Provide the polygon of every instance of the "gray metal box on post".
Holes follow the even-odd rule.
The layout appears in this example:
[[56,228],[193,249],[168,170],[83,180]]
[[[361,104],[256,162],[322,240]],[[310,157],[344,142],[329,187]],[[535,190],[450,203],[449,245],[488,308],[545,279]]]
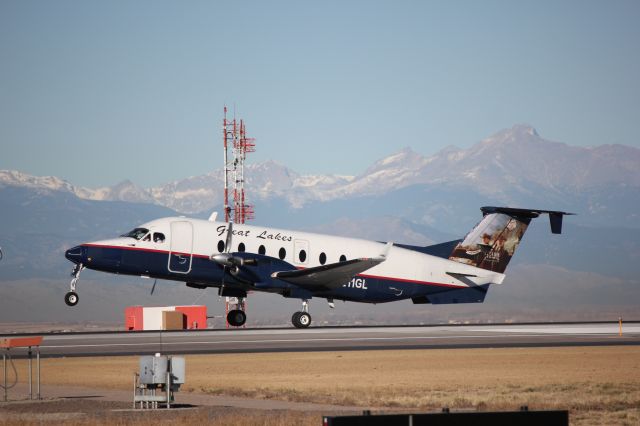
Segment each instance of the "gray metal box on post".
[[172,380],[172,384],[185,384],[185,357],[180,357],[172,356],[170,359],[171,366]]
[[168,367],[168,360],[167,356],[142,356],[140,359],[140,383],[147,385],[155,385],[166,384]]

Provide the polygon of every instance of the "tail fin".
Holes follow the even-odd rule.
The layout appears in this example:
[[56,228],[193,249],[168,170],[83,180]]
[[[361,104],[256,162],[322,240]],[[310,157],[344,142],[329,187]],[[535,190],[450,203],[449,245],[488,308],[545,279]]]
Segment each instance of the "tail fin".
[[538,210],[501,207],[482,207],[483,218],[462,241],[453,250],[449,257],[450,260],[497,272],[503,273],[520,242],[531,220],[542,214],[549,214],[552,233],[557,234],[561,233],[563,215],[573,214],[559,211]]

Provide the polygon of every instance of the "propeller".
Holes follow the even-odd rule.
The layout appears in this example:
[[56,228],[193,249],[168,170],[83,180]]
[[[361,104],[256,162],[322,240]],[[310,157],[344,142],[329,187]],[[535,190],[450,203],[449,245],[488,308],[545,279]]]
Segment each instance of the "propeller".
[[153,295],[154,293],[155,288],[157,283],[157,279],[154,279],[154,280],[151,290],[150,295]]
[[210,260],[214,261],[223,267],[223,273],[221,285],[221,288],[223,288],[225,284],[225,278],[227,271],[229,267],[233,266],[232,261],[233,256],[230,253],[232,240],[233,230],[233,222],[228,222],[226,238],[224,248],[222,253],[214,254],[210,256]]
[[219,264],[225,268],[232,267],[236,265],[235,259],[230,252],[232,243],[233,227],[233,222],[229,222],[228,225],[226,238],[223,252],[216,254],[210,255],[210,260],[214,261]]
[[228,225],[226,238],[225,243],[224,252],[229,254],[231,247],[233,232],[233,222],[229,222]]
[[227,271],[236,277],[240,271],[240,267],[246,265],[256,265],[257,263],[256,259],[247,259],[243,257],[235,256],[231,253],[233,230],[233,222],[229,222],[228,225],[225,246],[223,252],[211,255],[210,260],[217,263],[223,267],[223,271],[222,286],[224,286],[224,281]]

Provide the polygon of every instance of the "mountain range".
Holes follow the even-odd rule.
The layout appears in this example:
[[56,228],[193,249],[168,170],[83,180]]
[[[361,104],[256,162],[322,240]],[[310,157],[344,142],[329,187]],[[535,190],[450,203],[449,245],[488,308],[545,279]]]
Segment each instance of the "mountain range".
[[[640,149],[621,145],[605,145],[594,147],[578,147],[542,139],[533,127],[526,125],[517,125],[509,129],[505,129],[467,149],[448,147],[429,157],[422,156],[408,147],[378,161],[358,176],[336,175],[302,175],[289,168],[274,161],[246,165],[246,191],[254,202],[277,198],[285,200],[290,208],[299,209],[311,203],[382,195],[415,185],[464,188],[483,196],[509,203],[524,197],[540,198],[537,194],[544,192],[544,198],[550,202],[582,194],[594,194],[601,190],[619,189],[626,192],[640,189]],[[222,202],[223,170],[219,169],[204,175],[190,177],[152,188],[142,188],[127,179],[111,187],[93,189],[75,185],[55,177],[34,177],[15,171],[0,171],[0,184],[68,192],[86,200],[119,201],[157,204],[182,213],[193,214],[209,211]],[[587,205],[589,214],[608,207],[599,204],[597,199],[588,198]]]
[[[533,319],[541,315],[558,319],[595,318],[635,310],[640,300],[637,263],[640,258],[640,149],[621,145],[578,147],[543,139],[532,126],[520,125],[500,131],[466,149],[449,147],[431,156],[423,156],[406,147],[374,163],[360,175],[302,175],[274,160],[248,165],[245,171],[247,194],[257,213],[256,223],[423,246],[464,236],[480,218],[479,206],[493,205],[562,210],[578,214],[565,219],[565,236],[550,236],[547,222],[534,220],[512,265],[521,275],[507,278],[505,285],[493,290],[483,306],[429,308],[449,318],[464,311],[469,317],[502,320],[530,312]],[[6,256],[0,263],[0,295],[0,321],[10,320],[36,306],[40,316],[65,318],[70,314],[62,305],[47,311],[45,297],[54,285],[61,301],[70,266],[63,256],[64,250],[80,242],[118,235],[139,224],[158,217],[183,214],[206,218],[212,211],[222,212],[222,169],[145,189],[126,179],[113,187],[85,188],[55,177],[35,177],[18,171],[0,170],[0,243]],[[93,299],[111,302],[98,306],[80,294],[88,311],[104,311],[101,320],[120,318],[122,307],[136,299],[153,304],[140,284],[121,292],[122,285],[116,294],[95,282],[120,283],[134,278],[112,277],[87,271]],[[371,319],[371,307],[349,304],[351,313]],[[398,320],[407,306],[378,310]],[[423,308],[412,307],[407,314],[431,318]],[[268,311],[275,304],[271,295],[268,302],[252,303]],[[500,303],[509,303],[508,315]],[[331,324],[332,312],[323,312]],[[192,291],[187,289],[185,299],[191,299]]]

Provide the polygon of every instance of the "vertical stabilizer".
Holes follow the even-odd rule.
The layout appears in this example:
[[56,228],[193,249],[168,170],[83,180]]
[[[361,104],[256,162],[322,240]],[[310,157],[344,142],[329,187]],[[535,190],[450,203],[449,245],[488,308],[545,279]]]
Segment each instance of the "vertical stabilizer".
[[542,214],[549,214],[552,233],[557,234],[561,232],[563,216],[573,214],[557,211],[521,209],[501,207],[481,207],[484,216],[479,224],[475,226],[462,242],[458,243],[449,257],[450,260],[474,266],[496,272],[503,273],[516,250],[531,220]]

